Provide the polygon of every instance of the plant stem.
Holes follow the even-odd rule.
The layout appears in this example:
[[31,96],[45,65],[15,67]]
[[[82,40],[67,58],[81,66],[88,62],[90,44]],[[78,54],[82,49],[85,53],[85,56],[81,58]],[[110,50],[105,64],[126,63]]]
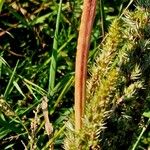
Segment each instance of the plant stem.
[[77,132],[81,127],[82,125],[82,118],[84,114],[85,97],[86,93],[85,91],[86,85],[87,66],[88,53],[90,44],[90,37],[94,20],[96,7],[96,0],[84,0],[83,9],[81,20],[80,29],[78,38],[77,51],[76,57],[75,80],[75,127]]
[[106,36],[105,35],[105,19],[104,8],[104,4],[103,0],[100,0],[100,9],[101,23],[102,37]]
[[125,9],[124,9],[122,13],[119,17],[120,18],[121,18],[130,6],[134,1],[135,0],[130,0],[128,4]]
[[132,150],[135,150],[142,136],[146,130],[150,123],[150,119],[148,119],[147,123],[143,128],[136,142],[133,146]]

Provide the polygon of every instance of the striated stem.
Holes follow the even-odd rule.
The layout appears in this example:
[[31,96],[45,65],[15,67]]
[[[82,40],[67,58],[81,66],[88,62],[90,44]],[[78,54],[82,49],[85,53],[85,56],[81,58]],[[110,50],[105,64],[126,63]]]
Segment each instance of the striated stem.
[[103,0],[100,0],[100,11],[101,21],[101,25],[102,37],[106,36],[105,35],[105,19],[104,8],[104,4]]
[[84,114],[84,109],[86,93],[86,82],[87,68],[87,64],[88,54],[90,43],[90,37],[94,20],[95,16],[96,4],[96,0],[84,0],[83,9],[81,20],[80,29],[78,38],[77,51],[76,57],[75,82],[75,128],[77,132],[81,127],[82,125],[82,118]]

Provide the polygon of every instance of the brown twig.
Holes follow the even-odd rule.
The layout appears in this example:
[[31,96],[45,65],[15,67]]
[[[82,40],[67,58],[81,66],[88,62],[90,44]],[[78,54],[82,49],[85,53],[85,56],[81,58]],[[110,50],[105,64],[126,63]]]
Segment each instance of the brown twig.
[[[53,127],[52,124],[49,119],[48,110],[48,99],[45,95],[42,99],[41,109],[42,107],[42,109],[45,122],[45,129],[47,134],[49,138],[50,139],[52,135],[53,131]],[[50,150],[54,150],[53,143],[49,145]]]
[[45,122],[45,129],[47,133],[48,136],[50,137],[50,136],[53,132],[53,128],[52,123],[50,123],[48,112],[48,100],[46,96],[45,95],[42,99],[42,104],[41,105],[42,109]]
[[84,110],[86,90],[86,82],[87,68],[87,64],[88,54],[90,43],[90,37],[94,20],[95,16],[96,4],[96,0],[84,0],[83,9],[81,20],[80,28],[79,32],[77,49],[76,60],[75,79],[75,128],[77,132],[81,127],[82,125],[82,118],[84,114]]

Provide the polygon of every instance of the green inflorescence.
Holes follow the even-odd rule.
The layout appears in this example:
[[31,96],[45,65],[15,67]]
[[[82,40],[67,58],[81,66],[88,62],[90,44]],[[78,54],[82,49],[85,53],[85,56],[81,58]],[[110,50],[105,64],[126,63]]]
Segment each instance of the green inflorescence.
[[121,149],[129,149],[130,147],[136,139],[137,135],[139,132],[139,125],[142,121],[142,114],[145,108],[149,106],[147,100],[149,96],[150,82],[150,15],[149,11],[146,11],[145,8],[137,7],[135,11],[132,12],[128,11],[125,13],[123,17],[115,19],[112,23],[107,34],[105,39],[101,47],[102,51],[96,57],[95,62],[89,71],[91,76],[87,82],[87,98],[86,102],[85,115],[83,119],[83,126],[79,133],[75,133],[73,123],[68,123],[65,142],[64,146],[66,150],[74,150],[82,148],[83,150],[96,149],[112,150]]

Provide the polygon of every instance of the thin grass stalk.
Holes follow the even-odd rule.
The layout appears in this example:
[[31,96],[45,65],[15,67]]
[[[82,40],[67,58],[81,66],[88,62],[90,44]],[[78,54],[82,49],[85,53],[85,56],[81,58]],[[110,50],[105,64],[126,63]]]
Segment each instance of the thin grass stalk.
[[48,150],[46,149],[50,146],[48,145],[51,145],[58,136],[60,136],[61,133],[64,132],[64,131],[66,127],[66,125],[64,125],[64,126],[60,128],[61,129],[55,132],[53,137],[50,139],[49,140],[46,144],[42,149],[43,150]]
[[0,57],[0,62],[5,65],[9,67],[10,67],[8,63],[6,61],[1,55]]
[[77,132],[80,128],[81,130],[82,122],[82,118],[84,114],[84,109],[86,93],[85,92],[86,84],[87,66],[88,53],[90,44],[90,37],[94,20],[96,7],[96,0],[84,0],[83,9],[81,20],[80,29],[78,38],[77,51],[76,57],[75,74],[75,127]]
[[60,0],[59,5],[58,13],[57,16],[56,25],[54,37],[53,46],[53,50],[51,58],[51,62],[49,72],[49,80],[48,91],[48,95],[52,95],[53,93],[54,88],[55,84],[56,69],[57,57],[58,51],[57,53],[58,45],[58,34],[59,30],[60,20],[62,5],[62,0]]
[[137,140],[133,146],[134,147],[130,150],[135,150],[137,148],[138,144],[139,143],[141,138],[146,130],[150,123],[150,119],[148,119],[147,123],[143,128]]
[[62,99],[63,97],[70,88],[74,83],[74,76],[72,76],[68,81],[67,83],[64,87],[56,101],[54,105],[53,109],[50,114],[52,115],[54,112],[56,108]]
[[19,61],[17,61],[16,65],[13,71],[10,79],[7,86],[5,91],[4,94],[5,99],[6,99],[9,93],[11,88],[12,88],[13,81],[16,71],[16,70],[18,66]]
[[105,19],[104,8],[104,4],[103,0],[100,0],[100,11],[101,23],[102,37],[106,36],[105,35]]
[[119,17],[120,18],[121,18],[130,6],[134,1],[135,0],[130,0],[128,4],[125,9],[124,9],[122,13]]

